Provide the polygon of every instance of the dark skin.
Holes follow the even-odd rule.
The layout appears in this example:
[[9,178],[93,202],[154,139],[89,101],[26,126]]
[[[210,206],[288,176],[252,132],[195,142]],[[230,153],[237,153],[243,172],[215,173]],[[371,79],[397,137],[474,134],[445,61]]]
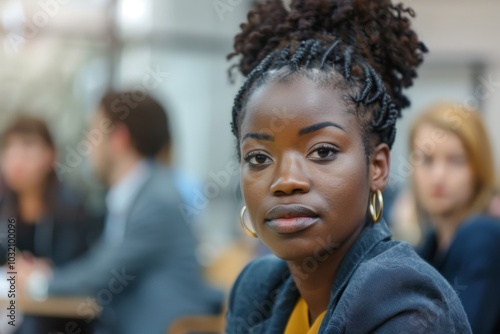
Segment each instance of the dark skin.
[[[294,73],[292,81],[285,83],[272,80],[260,87],[250,96],[240,128],[241,137],[240,146],[242,159],[241,184],[249,218],[259,238],[279,257],[287,261],[293,278],[309,309],[310,324],[328,307],[330,294],[338,267],[347,252],[364,228],[367,218],[370,193],[384,189],[388,181],[390,160],[389,147],[383,143],[373,148],[368,164],[366,158],[360,122],[355,116],[348,112],[339,92],[329,87],[321,87],[303,76]],[[306,207],[315,214],[308,214],[307,222],[313,222],[303,230],[284,233],[278,232],[270,226],[269,212],[278,206],[287,208],[294,205]],[[294,225],[297,221],[285,215],[281,223]]]

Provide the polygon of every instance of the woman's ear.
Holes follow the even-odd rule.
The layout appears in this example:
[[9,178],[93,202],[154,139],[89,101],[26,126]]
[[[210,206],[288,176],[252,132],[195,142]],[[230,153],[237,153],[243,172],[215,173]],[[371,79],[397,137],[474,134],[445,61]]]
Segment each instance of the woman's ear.
[[369,169],[370,177],[370,190],[373,192],[377,190],[383,191],[388,184],[390,169],[390,150],[387,144],[383,143],[375,147],[371,154],[370,163],[370,171]]

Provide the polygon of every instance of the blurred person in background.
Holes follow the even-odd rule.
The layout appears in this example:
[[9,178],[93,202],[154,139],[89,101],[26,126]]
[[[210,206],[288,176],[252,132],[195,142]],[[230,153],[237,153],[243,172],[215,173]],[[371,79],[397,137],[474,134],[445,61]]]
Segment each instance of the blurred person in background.
[[412,127],[410,135],[410,144],[413,168],[413,198],[417,201],[415,206],[419,223],[427,227],[419,251],[420,255],[438,270],[458,292],[474,333],[478,334],[500,333],[500,266],[498,260],[500,252],[500,223],[498,219],[486,214],[493,198],[495,182],[494,161],[489,140],[483,123],[478,112],[451,103],[434,105],[417,118]]
[[[196,243],[191,231],[180,213],[179,206],[182,200],[176,189],[172,174],[153,160],[168,139],[167,122],[165,112],[161,105],[151,97],[137,92],[108,92],[102,99],[98,109],[93,115],[90,132],[99,142],[94,146],[90,156],[93,169],[98,177],[109,189],[106,198],[108,212],[103,236],[92,250],[78,261],[62,268],[48,269],[34,271],[26,287],[34,297],[42,298],[47,295],[67,296],[72,295],[93,296],[103,308],[97,326],[97,333],[135,334],[139,333],[162,334],[176,318],[186,315],[214,314],[221,311],[222,295],[204,282],[201,270],[195,258]],[[90,317],[96,314],[94,310],[86,309]],[[38,277],[45,272],[44,280]]]
[[[47,259],[55,267],[63,266],[82,255],[88,248],[97,233],[97,225],[90,223],[90,219],[82,204],[82,200],[78,193],[58,181],[53,167],[57,156],[55,145],[46,123],[41,119],[30,116],[20,116],[7,127],[0,140],[0,164],[2,189],[0,195],[0,233],[7,232],[8,220],[12,218],[16,219],[16,247],[28,262],[34,257]],[[64,325],[72,319],[60,319],[44,317],[25,316],[21,326],[16,333],[46,333],[58,330],[64,330]],[[0,243],[0,263],[6,264],[6,244]],[[83,322],[79,322],[83,332],[87,331]]]

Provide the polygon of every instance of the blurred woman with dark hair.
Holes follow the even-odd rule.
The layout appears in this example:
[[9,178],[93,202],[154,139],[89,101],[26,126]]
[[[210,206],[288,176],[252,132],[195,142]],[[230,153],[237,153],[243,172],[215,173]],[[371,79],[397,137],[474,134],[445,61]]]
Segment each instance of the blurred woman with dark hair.
[[[53,167],[57,157],[55,145],[46,123],[42,120],[32,116],[21,116],[11,123],[0,138],[0,180],[2,184],[0,188],[0,234],[6,232],[9,220],[16,219],[16,247],[26,261],[33,257],[43,258],[57,266],[65,264],[81,255],[88,247],[98,232],[97,224],[91,223],[80,198],[75,191],[69,189],[57,180],[57,176]],[[70,320],[26,316],[17,333],[46,333],[57,330],[64,332],[64,326]],[[7,251],[5,242],[0,242],[0,264],[5,264]],[[82,323],[80,328],[89,327]]]
[[498,218],[490,215],[494,197],[495,185],[494,159],[485,127],[478,112],[449,103],[431,106],[415,121],[410,134],[410,146],[414,168],[413,177],[413,195],[418,221],[424,228],[423,242],[420,248],[420,255],[438,270],[458,292],[474,333],[500,333],[500,269],[498,258],[500,251],[500,223]]

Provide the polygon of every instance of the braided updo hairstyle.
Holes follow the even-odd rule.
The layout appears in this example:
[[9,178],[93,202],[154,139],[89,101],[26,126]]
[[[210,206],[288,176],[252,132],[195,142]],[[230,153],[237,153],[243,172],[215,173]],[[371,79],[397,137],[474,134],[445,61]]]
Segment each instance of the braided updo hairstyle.
[[237,68],[247,79],[236,96],[232,112],[232,131],[239,143],[240,137],[239,128],[245,112],[246,103],[254,90],[269,80],[285,80],[295,73],[303,74],[322,85],[326,83],[343,92],[346,108],[361,119],[366,153],[368,157],[373,143],[386,143],[391,149],[396,135],[396,119],[401,116],[401,110],[411,103],[401,90],[411,86],[417,74],[416,69],[422,62],[427,49],[411,28],[410,19],[416,15],[413,10],[402,5],[393,5],[391,0],[292,0],[288,10],[281,0],[269,0],[258,4],[248,13],[248,22],[241,25],[241,31],[234,39],[234,52],[228,55],[228,60],[239,55],[239,61],[230,69]]

